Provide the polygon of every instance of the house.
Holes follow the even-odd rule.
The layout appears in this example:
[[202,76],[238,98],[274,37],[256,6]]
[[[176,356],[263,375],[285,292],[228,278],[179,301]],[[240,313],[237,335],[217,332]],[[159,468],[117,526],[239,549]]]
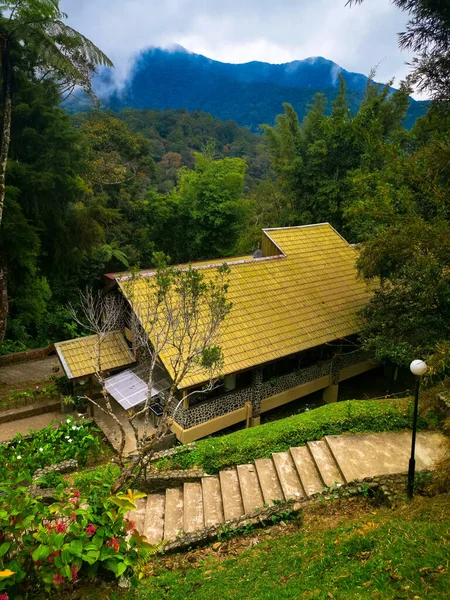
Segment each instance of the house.
[[[228,297],[234,305],[220,332],[220,343],[224,356],[221,385],[206,393],[201,393],[206,381],[206,372],[198,371],[184,378],[178,389],[180,401],[173,416],[172,430],[181,442],[190,442],[239,423],[252,427],[259,424],[262,413],[322,389],[325,402],[337,401],[339,382],[374,368],[378,364],[356,345],[356,336],[360,328],[359,313],[372,293],[365,282],[358,279],[355,264],[357,253],[328,223],[308,226],[263,229],[261,249],[253,255],[225,260],[230,268]],[[127,298],[132,311],[138,297],[125,274],[110,274],[106,277],[112,287],[118,286]],[[163,351],[159,357],[165,381],[170,381],[171,373],[170,361]],[[194,269],[216,269],[225,259],[219,259],[193,264]],[[124,334],[131,342],[129,331]],[[153,273],[143,272],[144,277]]]

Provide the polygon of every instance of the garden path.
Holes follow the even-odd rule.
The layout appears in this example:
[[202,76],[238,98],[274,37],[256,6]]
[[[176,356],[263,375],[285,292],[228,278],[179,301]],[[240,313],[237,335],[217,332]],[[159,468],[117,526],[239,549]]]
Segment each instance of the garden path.
[[50,412],[5,423],[0,424],[0,442],[5,442],[10,440],[18,433],[24,435],[28,434],[30,429],[36,430],[40,430],[50,425],[53,420],[56,426],[67,418],[67,416],[59,411],[57,412]]
[[[114,419],[102,412],[98,408],[94,407],[94,415],[97,421],[97,425],[101,428],[103,432],[108,438],[114,447],[119,445],[121,436],[117,424]],[[118,403],[113,400],[110,401],[115,414],[120,420],[124,427],[126,436],[125,447],[124,452],[126,456],[136,451],[136,444],[133,430],[128,421],[127,413]],[[142,434],[144,423],[143,418],[137,420],[138,431]],[[149,426],[148,433],[150,434],[154,432],[155,428]],[[99,399],[95,401],[104,406],[104,399]]]

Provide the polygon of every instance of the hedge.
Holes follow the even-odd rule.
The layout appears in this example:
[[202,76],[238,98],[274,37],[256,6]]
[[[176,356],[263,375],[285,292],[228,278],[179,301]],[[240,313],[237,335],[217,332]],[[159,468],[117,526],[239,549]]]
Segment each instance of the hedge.
[[[160,468],[190,469],[195,465],[202,468],[209,473],[215,473],[224,468],[239,464],[251,463],[257,458],[268,458],[274,452],[287,451],[290,447],[305,445],[307,441],[318,440],[327,435],[337,435],[345,433],[358,433],[394,431],[410,428],[412,423],[412,404],[409,398],[391,400],[379,400],[347,401],[330,404],[305,413],[219,437],[214,437],[199,441],[195,449],[181,453],[170,460],[164,459],[155,464]],[[424,429],[429,423],[429,418],[421,416],[417,426]]]

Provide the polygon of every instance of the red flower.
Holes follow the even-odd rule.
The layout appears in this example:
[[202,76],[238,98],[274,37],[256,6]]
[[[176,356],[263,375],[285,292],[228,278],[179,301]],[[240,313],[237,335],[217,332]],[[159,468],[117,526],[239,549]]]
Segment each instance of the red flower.
[[73,582],[77,581],[79,568],[76,564],[75,566],[71,568],[72,579],[72,583]]
[[120,548],[120,543],[118,539],[113,537],[105,544],[109,547],[112,547],[114,550],[114,552],[118,552]]
[[80,491],[76,490],[72,492],[72,494],[74,497],[78,497],[78,499],[81,495]]
[[95,535],[96,531],[96,527],[91,523],[85,528],[85,533],[86,531],[87,535],[91,536]]
[[56,585],[60,585],[64,583],[64,579],[62,575],[58,573],[53,576],[53,584]]
[[55,557],[59,555],[61,552],[62,551],[58,550],[53,552],[48,556],[47,560],[50,564],[54,564]]
[[125,520],[125,527],[127,531],[130,531],[135,529],[135,522],[131,520]]
[[75,504],[77,504],[79,501],[79,497],[72,497],[68,499],[70,500],[69,501]]
[[72,512],[70,516],[70,519],[74,521],[76,520],[77,516],[78,515],[74,512]]
[[64,522],[58,522],[55,526],[55,531],[58,533],[62,533],[64,534],[66,532],[67,526]]
[[0,595],[0,600],[9,600],[8,592],[7,594],[6,592],[1,594]]

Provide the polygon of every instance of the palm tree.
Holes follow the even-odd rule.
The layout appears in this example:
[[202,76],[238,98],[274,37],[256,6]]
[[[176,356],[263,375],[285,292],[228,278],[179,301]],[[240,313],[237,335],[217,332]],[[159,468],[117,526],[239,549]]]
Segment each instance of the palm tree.
[[68,16],[59,9],[60,0],[0,0],[0,67],[2,71],[2,89],[0,94],[3,110],[3,120],[1,128],[0,163],[0,226],[2,221],[5,193],[5,180],[11,132],[12,95],[11,86],[15,66],[14,63],[12,49],[16,52],[21,48],[32,47],[39,58],[39,63],[36,67],[37,74],[42,78],[52,76],[60,83],[61,94],[68,94],[77,86],[91,93],[90,78],[98,65],[113,66],[109,58],[87,38],[67,25],[62,21]]

